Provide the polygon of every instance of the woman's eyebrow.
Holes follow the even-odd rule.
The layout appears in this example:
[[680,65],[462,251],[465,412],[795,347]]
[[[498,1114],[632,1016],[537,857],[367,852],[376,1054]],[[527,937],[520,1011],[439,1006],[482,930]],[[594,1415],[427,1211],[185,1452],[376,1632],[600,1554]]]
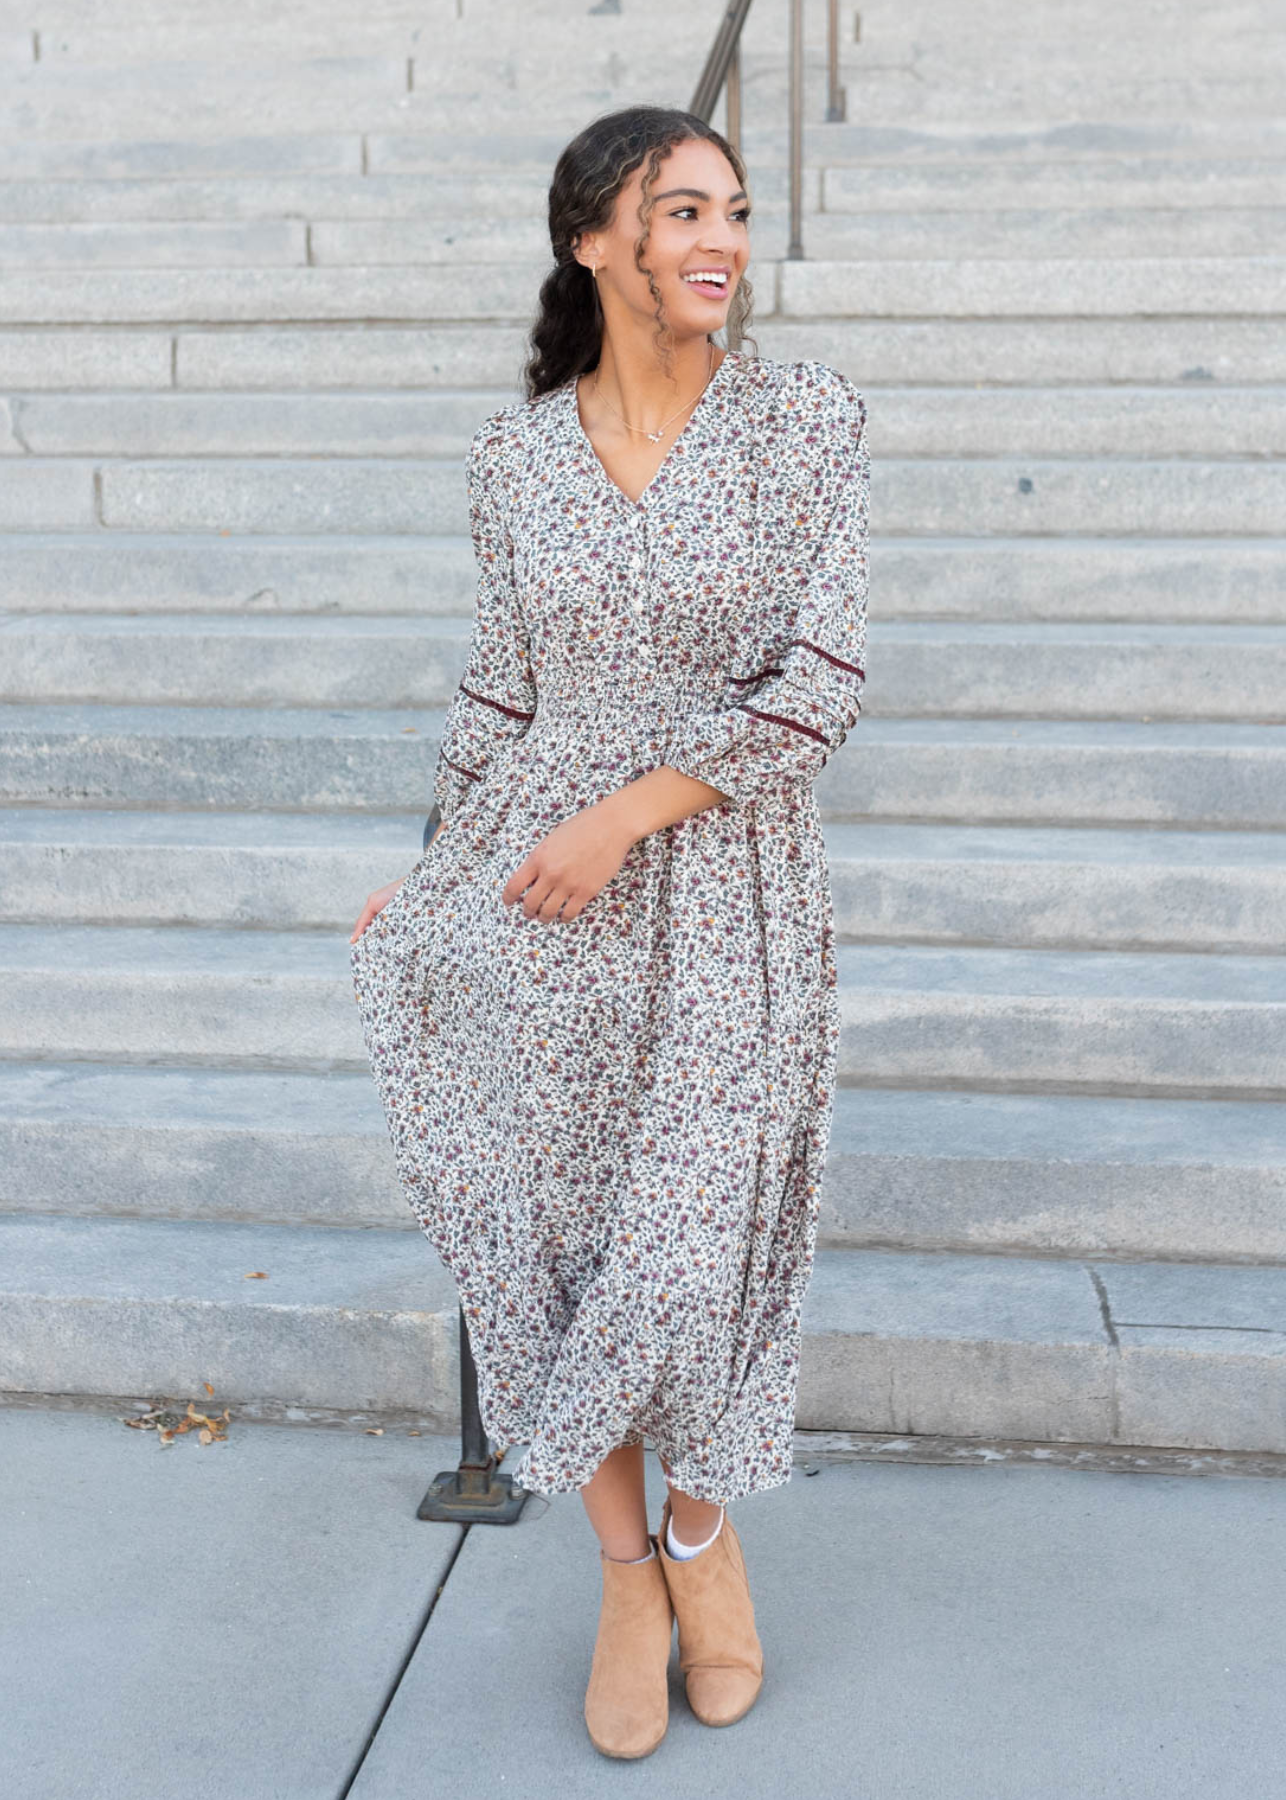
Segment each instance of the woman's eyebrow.
[[[707,191],[691,188],[678,188],[655,195],[653,200],[662,200],[666,198],[685,195],[697,198],[703,201],[709,201],[712,197]],[[744,190],[740,190],[729,196],[729,202],[750,197]]]

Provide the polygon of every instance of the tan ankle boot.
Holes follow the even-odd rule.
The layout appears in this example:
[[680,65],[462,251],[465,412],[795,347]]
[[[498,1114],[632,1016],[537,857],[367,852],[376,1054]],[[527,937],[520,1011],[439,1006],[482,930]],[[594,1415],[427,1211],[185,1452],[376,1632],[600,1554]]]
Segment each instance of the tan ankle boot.
[[729,1725],[742,1717],[754,1703],[762,1684],[763,1659],[740,1541],[725,1510],[722,1525],[715,1541],[686,1562],[670,1556],[665,1546],[672,1502],[666,1497],[657,1539],[660,1561],[678,1624],[680,1658],[689,1706],[700,1721],[713,1726]]
[[644,1757],[658,1746],[668,1729],[668,1667],[672,1642],[674,1615],[658,1554],[640,1563],[614,1561],[600,1551],[603,1587],[600,1617],[584,1708],[587,1729],[596,1748],[605,1755],[626,1758]]

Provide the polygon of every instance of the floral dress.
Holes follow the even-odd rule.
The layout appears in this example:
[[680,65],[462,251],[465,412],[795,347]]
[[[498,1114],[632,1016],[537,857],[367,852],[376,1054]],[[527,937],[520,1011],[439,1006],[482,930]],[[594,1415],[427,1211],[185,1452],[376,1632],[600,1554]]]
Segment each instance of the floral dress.
[[[651,1441],[668,1480],[695,1497],[722,1503],[790,1480],[803,1299],[811,1273],[840,1037],[832,901],[814,778],[859,716],[866,620],[869,475],[864,399],[847,378],[817,360],[781,361],[728,352],[637,503],[609,477],[580,421],[575,380],[494,412],[473,436],[466,472],[479,587],[465,673],[447,711],[432,785],[445,826],[350,950],[363,1033],[407,1202],[457,1284],[477,1368],[480,1415],[494,1446],[526,1445],[513,1471],[518,1486],[545,1495],[582,1486],[615,1446]],[[573,920],[543,922],[499,897],[513,871],[559,822],[663,763],[712,785],[724,799],[635,843],[614,875]]]

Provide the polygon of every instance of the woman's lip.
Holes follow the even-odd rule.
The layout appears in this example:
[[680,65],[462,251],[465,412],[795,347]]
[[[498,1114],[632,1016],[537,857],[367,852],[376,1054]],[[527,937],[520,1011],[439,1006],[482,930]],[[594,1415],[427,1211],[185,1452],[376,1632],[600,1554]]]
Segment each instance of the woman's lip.
[[721,284],[693,282],[685,278],[682,284],[694,290],[713,298],[723,298],[728,294],[730,285],[728,280]]

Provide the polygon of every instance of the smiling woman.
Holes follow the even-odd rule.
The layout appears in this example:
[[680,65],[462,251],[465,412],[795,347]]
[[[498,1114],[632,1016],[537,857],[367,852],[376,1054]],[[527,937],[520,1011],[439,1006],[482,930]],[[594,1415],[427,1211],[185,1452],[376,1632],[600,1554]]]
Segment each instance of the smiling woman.
[[[858,717],[864,676],[869,470],[863,398],[846,377],[818,361],[774,361],[716,345],[715,329],[748,318],[749,202],[746,169],[719,133],[687,113],[639,106],[594,122],[558,158],[548,204],[554,266],[541,288],[524,401],[497,409],[473,435],[466,472],[479,589],[464,674],[447,713],[433,787],[449,836],[433,844],[353,942],[353,972],[368,1047],[409,1205],[457,1281],[477,1365],[480,1414],[493,1440],[526,1445],[513,1480],[540,1494],[579,1489],[599,1543],[604,1599],[584,1713],[593,1743],[610,1756],[646,1755],[665,1733],[671,1624],[676,1616],[689,1703],[706,1724],[730,1724],[754,1703],[764,1672],[743,1557],[726,1503],[790,1480],[802,1305],[812,1268],[840,1033],[827,854],[812,782]],[[647,1532],[642,1450],[652,1440],[669,1489],[657,1534]]]

